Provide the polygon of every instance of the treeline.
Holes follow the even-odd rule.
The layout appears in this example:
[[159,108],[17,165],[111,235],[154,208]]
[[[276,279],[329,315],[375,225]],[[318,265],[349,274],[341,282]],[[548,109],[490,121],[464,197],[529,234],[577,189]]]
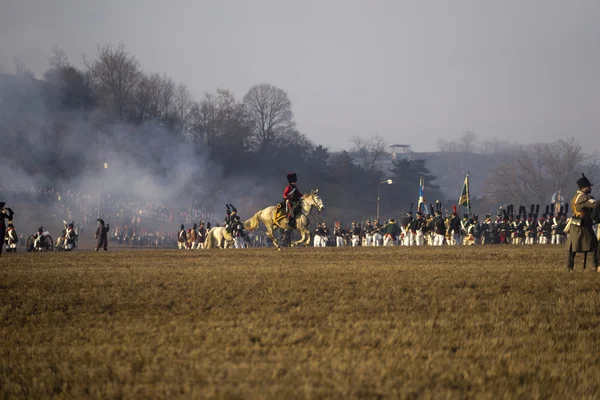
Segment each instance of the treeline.
[[[284,185],[286,172],[298,171],[301,189],[319,188],[326,202],[329,218],[357,219],[375,215],[378,187],[384,179],[392,178],[395,183],[382,191],[382,216],[396,216],[417,200],[419,179],[425,175],[430,200],[443,199],[433,175],[427,170],[423,160],[397,160],[389,167],[382,167],[381,160],[387,157],[385,142],[379,138],[363,139],[355,138],[353,151],[331,155],[327,148],[312,142],[296,128],[291,100],[283,89],[264,83],[253,85],[240,100],[225,88],[206,94],[200,99],[194,99],[188,87],[161,73],[145,72],[136,58],[121,45],[100,45],[94,58],[84,57],[84,68],[78,68],[69,62],[67,55],[58,48],[53,49],[43,80],[36,80],[22,63],[18,63],[15,76],[4,76],[0,85],[0,132],[6,139],[3,163],[49,185],[55,182],[72,182],[98,169],[106,152],[120,154],[139,169],[160,179],[186,179],[172,195],[192,197],[191,206],[206,204],[206,190],[198,191],[200,183],[216,194],[210,202],[238,201],[218,198],[219,193],[247,199],[247,183],[270,186],[273,192],[269,202],[277,200]],[[133,167],[119,173],[132,173]]]

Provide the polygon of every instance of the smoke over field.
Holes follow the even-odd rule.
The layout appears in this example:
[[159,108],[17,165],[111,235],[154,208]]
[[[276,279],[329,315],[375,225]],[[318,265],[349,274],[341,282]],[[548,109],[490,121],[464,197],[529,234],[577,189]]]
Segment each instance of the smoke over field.
[[0,388],[7,397],[98,397],[293,398],[472,397],[597,398],[600,394],[597,326],[600,322],[597,273],[591,271],[569,274],[562,270],[563,247],[496,247],[486,248],[420,248],[292,249],[279,253],[271,249],[254,249],[233,253],[229,251],[123,251],[103,253],[19,254],[4,257],[0,270],[0,358]]

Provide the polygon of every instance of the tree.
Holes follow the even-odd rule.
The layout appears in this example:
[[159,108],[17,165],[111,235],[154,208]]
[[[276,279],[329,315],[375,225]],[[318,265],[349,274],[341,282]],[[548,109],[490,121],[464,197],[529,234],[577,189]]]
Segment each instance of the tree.
[[193,103],[193,99],[191,94],[188,88],[185,84],[181,83],[177,86],[175,91],[174,98],[174,111],[176,115],[177,119],[177,127],[180,133],[184,134],[188,132],[191,126],[191,120],[190,116]]
[[291,107],[291,102],[287,94],[284,90],[268,84],[263,83],[251,87],[243,99],[243,103],[246,109],[246,112],[252,125],[254,138],[257,149],[262,150],[268,146],[273,145],[278,137],[294,127],[293,114]]
[[359,165],[364,169],[369,172],[373,171],[377,163],[386,152],[387,146],[385,141],[381,136],[376,135],[367,140],[362,139],[358,137],[353,137],[351,141],[354,145],[352,152],[356,153],[357,159],[359,161]]
[[131,103],[136,86],[140,80],[141,74],[138,61],[131,55],[126,52],[122,43],[116,46],[109,45],[99,46],[96,60],[89,61],[84,58],[84,63],[91,73],[93,78],[97,85],[98,89],[105,99],[111,106],[121,120],[125,118],[128,105]]
[[559,189],[564,192],[573,186],[581,171],[591,171],[593,177],[596,170],[592,159],[584,153],[583,148],[572,138],[568,139],[561,139],[551,143],[540,143],[527,146],[522,146],[515,151],[506,154],[502,162],[487,178],[485,184],[485,193],[493,201],[499,203],[527,204],[532,202],[543,204],[549,203],[552,194]]
[[52,50],[52,55],[48,59],[50,69],[45,72],[44,77],[47,81],[54,85],[55,89],[55,97],[56,107],[60,108],[62,100],[61,93],[63,83],[63,77],[65,69],[69,66],[68,59],[65,53],[55,45]]
[[35,76],[33,72],[25,66],[25,64],[22,59],[21,60],[18,56],[14,61],[15,69],[15,75],[22,78],[31,79],[31,80],[35,79]]
[[477,136],[474,132],[470,131],[467,131],[463,133],[464,134],[460,137],[460,141],[461,149],[464,153],[470,153],[474,151],[476,147]]
[[393,202],[398,209],[405,207],[412,202],[416,203],[419,196],[419,188],[421,177],[424,179],[425,198],[431,203],[435,200],[442,200],[442,194],[439,190],[440,186],[435,183],[437,177],[431,173],[425,164],[425,159],[418,159],[412,160],[408,159],[392,160],[393,167],[389,169],[393,183],[390,189],[393,193]]

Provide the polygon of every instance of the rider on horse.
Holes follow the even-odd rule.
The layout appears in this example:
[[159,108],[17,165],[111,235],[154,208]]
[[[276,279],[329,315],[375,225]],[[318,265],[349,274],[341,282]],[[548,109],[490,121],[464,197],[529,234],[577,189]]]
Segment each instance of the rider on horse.
[[295,227],[296,217],[300,209],[300,201],[303,196],[296,186],[297,178],[296,173],[287,173],[288,185],[285,189],[283,195],[284,200],[285,199],[286,210],[288,218],[288,223],[291,227]]

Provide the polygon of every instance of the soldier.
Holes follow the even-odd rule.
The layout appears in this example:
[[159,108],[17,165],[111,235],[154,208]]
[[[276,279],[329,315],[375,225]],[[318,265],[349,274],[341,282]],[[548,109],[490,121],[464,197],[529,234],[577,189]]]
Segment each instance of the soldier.
[[355,220],[352,223],[352,230],[351,241],[352,247],[356,247],[359,245],[362,232],[360,227]]
[[382,246],[383,242],[382,228],[383,228],[378,219],[374,219],[373,232],[373,240],[372,245],[375,246]]
[[95,239],[97,240],[97,244],[95,250],[96,252],[102,247],[106,252],[107,249],[109,225],[105,223],[102,219],[97,219],[98,224],[97,229],[95,235]]
[[441,208],[437,208],[435,212],[434,225],[433,223],[434,235],[433,246],[442,246],[444,243],[444,239],[446,235],[446,226],[444,218],[442,217],[442,213]]
[[[5,220],[8,220],[8,224],[11,224],[14,216],[14,212],[10,208],[6,207],[5,209],[5,202],[0,202],[0,237],[4,240],[6,233],[6,229]],[[2,253],[2,247],[4,246],[0,246],[0,257]]]
[[365,225],[364,231],[365,237],[365,246],[371,246],[373,241],[373,226],[371,223],[370,219],[367,219]]
[[384,228],[384,237],[383,246],[394,246],[397,240],[397,236],[400,232],[400,229],[394,218],[391,218]]
[[205,226],[204,221],[200,221],[199,223],[198,232],[198,243],[196,248],[199,249],[204,248],[205,238],[206,240],[207,229]]
[[300,210],[300,202],[303,196],[297,187],[297,177],[296,173],[287,173],[288,186],[284,189],[283,198],[285,199],[286,211],[288,215],[288,223],[290,227],[294,228],[296,224],[296,216]]
[[[6,234],[5,242],[6,246],[6,252],[9,253],[16,253],[17,249],[17,244],[19,241],[18,235],[17,234],[12,223],[9,223],[7,227]],[[1,255],[1,251],[0,249],[0,253]]]
[[186,239],[188,244],[188,249],[194,249],[197,244],[197,227],[196,223],[193,223],[193,228],[189,231]]
[[313,243],[313,247],[317,248],[318,247],[323,247],[322,244],[322,237],[324,232],[323,231],[322,222],[319,222],[316,227],[314,233]]
[[344,230],[338,220],[335,226],[334,231],[334,235],[336,239],[336,246],[338,247],[342,247],[345,245],[344,241],[344,237],[345,233]]
[[481,225],[478,218],[479,218],[477,213],[475,214],[474,214],[472,223],[473,225],[472,231],[474,243],[475,244],[477,245],[481,243],[481,237],[482,233],[481,229]]
[[77,234],[74,229],[74,224],[72,221],[70,224],[69,222],[65,235],[65,249],[66,251],[70,251],[74,249],[75,247],[75,243],[78,235]]
[[451,239],[450,245],[456,246],[461,244],[461,223],[459,218],[457,215],[457,210],[455,205],[453,205],[453,209],[452,216],[449,222],[449,231]]
[[410,246],[414,245],[414,238],[412,234],[411,227],[414,219],[412,209],[413,204],[411,202],[411,209],[406,214],[401,223],[401,227],[402,233],[404,237],[404,246]]
[[492,215],[488,213],[485,218],[485,219],[482,224],[481,228],[482,234],[482,239],[481,243],[485,245],[493,243],[491,242],[493,227],[493,223],[492,218],[491,220]]
[[513,223],[512,230],[513,244],[518,245],[522,245],[524,244],[525,234],[525,221],[521,220],[520,214],[518,215],[517,215],[514,222]]
[[[581,178],[576,181],[579,189],[571,202],[573,215],[569,227],[568,236],[566,245],[568,253],[566,266],[568,271],[573,271],[574,265],[575,254],[582,252],[586,254],[586,259],[588,251],[593,253],[593,266],[599,273],[597,252],[598,244],[598,240],[593,229],[593,224],[592,213],[597,206],[596,201],[590,194],[593,186],[583,173]],[[584,258],[584,269],[586,263]]]
[[234,244],[233,242],[233,247],[237,249],[242,249],[247,247],[246,245],[247,239],[246,234],[244,230],[244,226],[239,215],[235,215],[232,229],[232,233]]
[[413,240],[413,245],[418,246],[422,246],[424,243],[424,234],[423,230],[425,227],[425,221],[422,212],[418,211],[416,215],[418,216],[412,221],[410,228],[411,235],[414,239]]
[[179,231],[178,234],[178,249],[185,249],[187,240],[187,236],[186,231],[183,224],[182,223]]
[[328,228],[326,222],[323,222],[323,236],[324,234],[322,241],[323,239],[322,247],[326,247],[328,245],[329,241],[329,233],[330,233]]

